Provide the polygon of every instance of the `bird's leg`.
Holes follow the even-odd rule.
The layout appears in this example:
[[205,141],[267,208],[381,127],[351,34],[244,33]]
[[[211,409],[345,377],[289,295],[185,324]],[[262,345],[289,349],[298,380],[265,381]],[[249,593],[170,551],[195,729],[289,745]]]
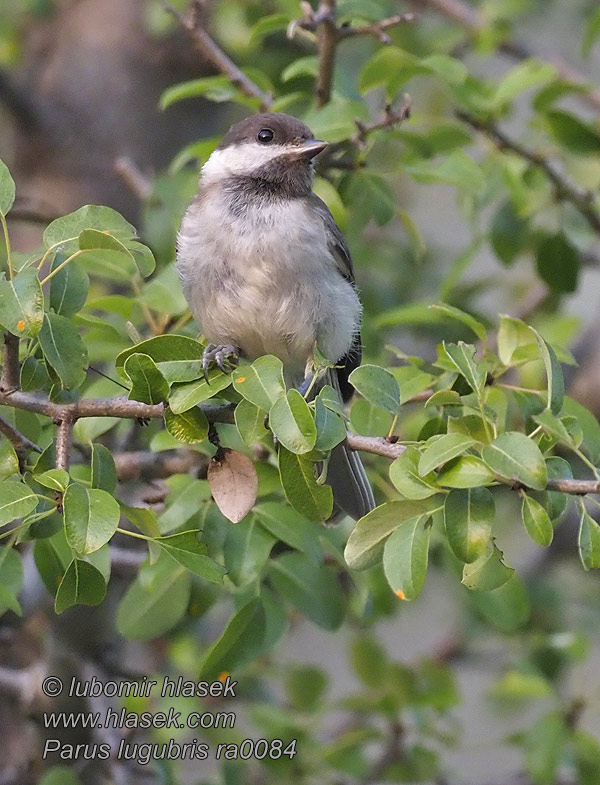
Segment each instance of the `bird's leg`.
[[208,377],[208,372],[212,364],[217,366],[223,373],[228,373],[236,367],[239,361],[239,349],[232,345],[218,345],[210,342],[205,348],[203,353],[202,364],[204,376],[207,383],[210,384]]
[[306,397],[309,391],[310,391],[315,380],[315,376],[312,372],[308,372],[304,379],[297,388],[298,392],[304,397]]

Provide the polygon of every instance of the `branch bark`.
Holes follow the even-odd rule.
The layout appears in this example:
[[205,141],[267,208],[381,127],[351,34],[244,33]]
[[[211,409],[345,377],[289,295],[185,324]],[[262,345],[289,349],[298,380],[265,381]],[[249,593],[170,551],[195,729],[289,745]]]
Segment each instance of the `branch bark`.
[[202,4],[197,0],[193,0],[187,15],[183,15],[166,0],[161,0],[165,9],[175,17],[179,23],[188,33],[204,60],[229,79],[232,84],[248,97],[260,99],[260,111],[268,111],[273,102],[272,97],[266,93],[239,69],[237,65],[227,56],[206,31],[202,21]]
[[4,336],[3,355],[3,364],[2,375],[0,379],[0,394],[13,392],[18,390],[20,386],[19,343],[19,338],[11,333],[7,331]]
[[318,39],[317,39],[319,63],[319,69],[316,86],[317,106],[321,107],[330,102],[335,64],[335,57],[338,40],[338,30],[336,22],[336,0],[322,0],[320,7],[316,15],[319,19]]

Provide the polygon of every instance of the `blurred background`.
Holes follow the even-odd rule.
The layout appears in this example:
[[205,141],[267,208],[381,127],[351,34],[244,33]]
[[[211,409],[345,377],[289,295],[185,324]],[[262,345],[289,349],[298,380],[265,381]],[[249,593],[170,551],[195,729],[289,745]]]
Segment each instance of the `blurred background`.
[[[600,783],[600,598],[597,575],[582,572],[576,553],[576,532],[567,515],[550,550],[541,552],[514,523],[518,503],[505,492],[498,533],[508,560],[521,574],[516,603],[465,591],[443,558],[435,559],[421,596],[412,604],[399,604],[377,573],[356,587],[346,625],[332,633],[297,615],[279,646],[243,672],[234,709],[250,734],[298,736],[303,752],[296,770],[263,769],[257,763],[107,764],[41,760],[45,731],[39,717],[48,706],[32,687],[42,667],[67,675],[126,675],[133,671],[193,674],[203,646],[223,622],[222,607],[202,615],[211,598],[197,594],[198,609],[167,634],[147,642],[126,641],[114,630],[115,605],[131,575],[125,567],[111,584],[112,594],[100,609],[72,610],[57,620],[31,562],[22,619],[6,614],[0,621],[0,785],[95,783],[261,783],[293,778],[302,783],[425,782],[488,785]],[[513,154],[500,165],[490,140],[456,117],[457,98],[443,78],[417,72],[399,75],[393,88],[410,94],[413,118],[369,147],[366,164],[385,184],[345,179],[344,173],[319,172],[317,187],[349,239],[364,307],[365,356],[378,361],[390,343],[399,352],[434,360],[438,341],[462,337],[455,325],[433,318],[426,305],[443,299],[494,325],[500,312],[524,318],[576,358],[566,370],[571,395],[600,415],[600,241],[573,205],[555,198],[550,182]],[[16,177],[18,200],[9,221],[14,247],[24,255],[37,249],[46,222],[87,203],[113,206],[134,223],[157,257],[158,271],[141,298],[151,310],[173,299],[165,324],[175,322],[185,310],[172,271],[177,225],[196,187],[200,166],[231,123],[250,109],[217,94],[222,85],[184,100],[164,99],[172,86],[215,74],[180,25],[158,0],[4,0],[0,9],[0,155]],[[418,20],[389,31],[393,45],[421,59],[440,52],[458,58],[479,83],[496,87],[518,63],[534,55],[555,69],[553,78],[513,92],[497,120],[508,137],[546,156],[583,190],[597,193],[600,177],[600,19],[596,0],[443,0],[433,1],[339,0],[340,13],[365,22],[414,11]],[[285,26],[303,13],[293,0],[208,0],[202,4],[208,30],[231,57],[277,97],[282,109],[306,118],[317,135],[333,143],[347,137],[356,116],[377,118],[385,100],[380,90],[361,89],[382,42],[366,35],[339,46],[335,86],[343,101],[317,112],[312,105],[314,47],[300,35],[286,39]],[[386,431],[385,415],[363,402],[352,410],[352,422],[361,433]],[[562,758],[559,710],[578,729],[573,745]],[[405,434],[418,433],[424,424],[422,410],[406,413]],[[115,352],[98,332],[97,359],[109,365]],[[97,298],[120,290],[105,281],[92,292]],[[350,530],[345,526],[325,536],[339,543]],[[94,736],[79,729],[69,740],[90,742]],[[387,481],[373,469],[372,479],[384,493]],[[387,78],[375,77],[376,87],[395,76],[392,60]],[[566,114],[578,118],[575,127],[558,121]],[[98,328],[88,324],[90,346]],[[276,21],[258,28],[265,16]]]

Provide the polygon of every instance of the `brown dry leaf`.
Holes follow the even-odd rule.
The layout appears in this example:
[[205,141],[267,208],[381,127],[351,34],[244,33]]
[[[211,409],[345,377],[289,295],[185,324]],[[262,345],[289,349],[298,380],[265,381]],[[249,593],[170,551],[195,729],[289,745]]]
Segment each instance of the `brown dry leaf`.
[[207,479],[214,499],[218,507],[225,517],[234,523],[240,522],[252,508],[256,501],[258,485],[258,477],[253,463],[248,457],[237,451],[226,449],[212,459],[207,472]]

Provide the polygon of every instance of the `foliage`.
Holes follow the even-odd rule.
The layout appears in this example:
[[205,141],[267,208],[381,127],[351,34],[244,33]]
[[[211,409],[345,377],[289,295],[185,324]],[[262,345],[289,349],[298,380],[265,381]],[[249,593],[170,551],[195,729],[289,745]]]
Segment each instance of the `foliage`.
[[[446,658],[429,657],[409,664],[390,657],[367,629],[398,612],[394,597],[414,602],[427,582],[428,569],[451,577],[448,591],[464,602],[470,629],[491,628],[501,641],[518,640],[518,654],[494,686],[492,699],[506,707],[534,706],[538,719],[513,737],[534,785],[554,784],[563,765],[584,783],[600,778],[600,746],[576,722],[558,683],[561,672],[583,655],[581,639],[559,640],[560,622],[543,616],[544,602],[503,556],[517,526],[540,548],[551,546],[557,529],[578,516],[577,550],[584,570],[600,568],[600,532],[594,495],[600,488],[600,425],[592,413],[566,394],[563,365],[572,364],[570,323],[559,312],[561,297],[577,289],[585,259],[599,232],[600,132],[566,100],[592,91],[536,57],[525,57],[496,80],[484,78],[454,55],[460,34],[455,25],[402,24],[389,29],[389,46],[378,40],[376,23],[395,10],[385,1],[339,2],[338,29],[372,27],[371,32],[338,42],[341,63],[352,62],[350,77],[338,64],[329,103],[314,102],[314,83],[322,78],[322,62],[311,48],[322,34],[317,20],[298,20],[296,3],[276,0],[266,16],[261,3],[226,3],[214,19],[215,31],[256,90],[243,89],[227,72],[169,88],[161,108],[196,97],[258,110],[261,104],[302,117],[331,147],[321,160],[315,187],[349,237],[366,304],[365,331],[368,360],[349,377],[358,395],[347,411],[333,388],[325,385],[313,400],[285,386],[281,361],[271,355],[204,378],[200,338],[180,294],[172,259],[150,249],[170,247],[179,216],[163,203],[172,237],[152,238],[154,201],[149,202],[140,232],[109,207],[88,205],[47,225],[39,252],[26,256],[11,250],[6,222],[16,194],[9,170],[0,162],[0,211],[6,250],[0,289],[0,326],[19,340],[6,343],[0,401],[9,428],[0,441],[0,608],[19,614],[24,549],[32,546],[37,567],[59,615],[75,605],[98,605],[105,597],[111,571],[111,544],[140,541],[146,558],[118,605],[117,627],[126,638],[148,640],[171,631],[181,650],[179,666],[191,678],[216,678],[224,671],[245,674],[248,694],[258,685],[261,665],[286,633],[292,611],[328,632],[346,623],[365,628],[354,636],[349,657],[363,689],[345,700],[344,708],[360,719],[330,741],[311,731],[329,704],[326,672],[309,666],[292,669],[284,676],[285,709],[261,699],[249,709],[250,720],[264,738],[298,739],[298,757],[255,764],[271,782],[333,781],[347,776],[367,782],[373,771],[368,749],[384,749],[377,777],[400,782],[429,782],[444,773],[443,754],[458,734],[449,717],[460,696]],[[450,185],[472,232],[469,243],[443,276],[430,270],[434,256],[397,197],[408,178],[416,189]],[[532,314],[535,327],[514,316],[479,313],[467,270],[483,248],[490,248],[507,278],[519,263],[550,290],[546,312]],[[364,449],[379,506],[352,526],[324,527],[334,508],[326,477],[328,455],[348,434],[350,445]],[[132,507],[122,495],[117,449],[132,436],[156,457],[183,448],[196,472],[168,475],[163,507]],[[210,138],[180,151],[162,180],[184,192],[218,141]],[[510,40],[511,14],[493,2],[473,45],[484,58]],[[228,611],[219,636],[203,646],[201,666],[193,665],[191,624],[216,606]],[[536,139],[524,147],[497,130],[526,95]],[[437,340],[436,356],[409,356],[396,345],[414,326]],[[438,115],[419,107],[408,125],[405,93],[417,80],[439,99]],[[420,302],[415,269],[435,278],[436,296]],[[589,52],[599,36],[598,12],[590,13],[583,46]],[[225,782],[243,782],[239,761],[224,766]],[[20,390],[9,388],[11,351],[20,368]],[[100,365],[108,378],[96,379],[89,372]],[[480,131],[494,144],[475,147]],[[238,27],[227,27],[228,13],[235,13]],[[391,262],[405,261],[402,273]]]

